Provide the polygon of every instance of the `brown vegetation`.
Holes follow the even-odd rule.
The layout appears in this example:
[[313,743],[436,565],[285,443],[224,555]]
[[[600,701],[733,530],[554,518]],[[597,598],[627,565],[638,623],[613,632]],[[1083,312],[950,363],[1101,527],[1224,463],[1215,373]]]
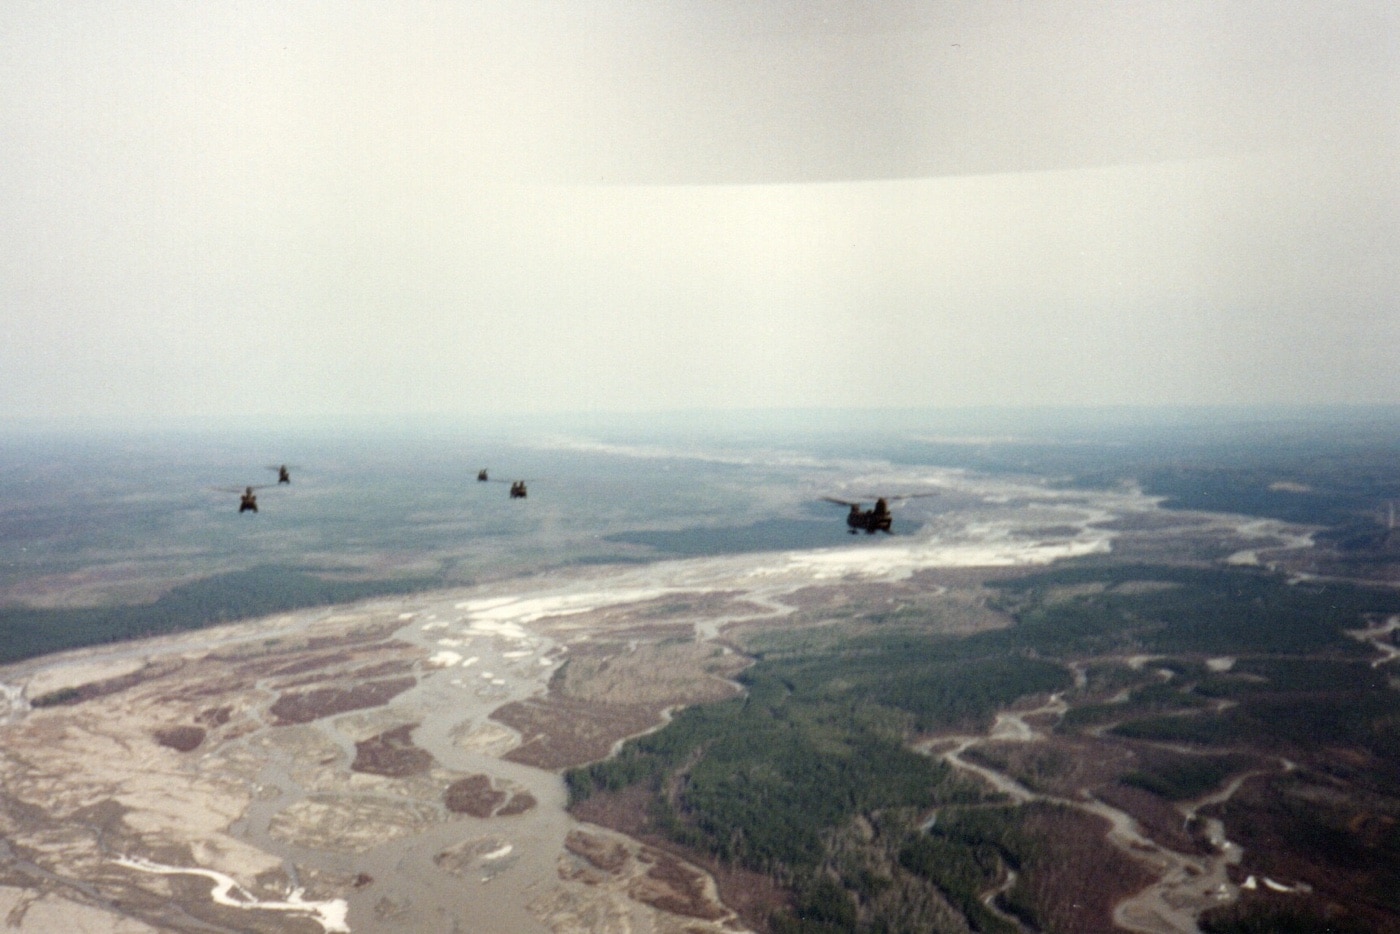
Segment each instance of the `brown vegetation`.
[[206,732],[203,728],[192,726],[176,726],[156,730],[153,735],[159,744],[180,752],[190,752],[202,744],[206,736]]
[[315,671],[320,671],[330,667],[342,665],[348,660],[354,658],[353,654],[341,649],[331,652],[306,655],[292,662],[270,668],[267,672],[268,677],[283,678]]
[[424,773],[432,767],[434,760],[430,753],[414,744],[411,735],[417,723],[403,725],[356,744],[356,756],[350,767],[352,771],[392,777],[404,777]]
[[583,764],[606,757],[616,742],[649,729],[660,722],[660,709],[655,707],[608,705],[550,697],[506,704],[492,713],[492,718],[519,732],[523,739],[520,745],[503,756],[506,760],[542,769],[555,770]]
[[567,663],[554,675],[547,696],[508,704],[493,712],[492,718],[519,732],[523,742],[504,757],[511,761],[547,769],[560,769],[606,758],[617,742],[661,725],[664,710],[671,706],[717,700],[732,696],[739,689],[726,679],[749,663],[743,656],[721,652],[712,646],[687,642],[647,645],[606,641],[575,646]]
[[1106,821],[1073,808],[1031,805],[1027,807],[1019,829],[1037,842],[1037,857],[1022,867],[1022,874],[1008,895],[1012,902],[1028,904],[1043,929],[1088,934],[1119,931],[1112,919],[1116,904],[1155,881],[1155,874],[1106,840]]
[[1094,789],[1093,796],[1137,820],[1141,832],[1156,843],[1178,853],[1208,855],[1214,849],[1209,842],[1186,825],[1183,813],[1166,800],[1144,789],[1117,783],[1113,783]]
[[444,803],[448,810],[454,813],[464,813],[477,818],[490,818],[495,809],[506,800],[507,793],[493,789],[488,775],[478,774],[454,781],[444,793]]
[[225,725],[229,720],[232,714],[232,707],[227,705],[204,709],[194,717],[196,722],[210,728],[215,728]]
[[118,693],[145,682],[164,677],[185,667],[185,661],[178,659],[161,659],[129,674],[58,690],[31,699],[31,706],[40,707],[71,705]]
[[244,642],[221,649],[209,656],[210,660],[238,664],[261,661],[263,675],[269,674],[271,670],[292,663],[299,653],[314,653],[329,649],[341,652],[350,649],[375,652],[392,647],[394,643],[386,641],[403,625],[399,621],[381,620],[347,626],[337,631],[335,635],[303,638],[285,636],[257,642]]
[[610,829],[647,844],[653,849],[677,854],[706,870],[715,881],[721,902],[735,913],[754,931],[767,931],[770,918],[776,910],[790,904],[789,894],[768,876],[706,858],[669,842],[652,830],[648,816],[649,793],[640,786],[632,786],[615,793],[600,792],[570,807],[570,813],[580,820]]
[[634,850],[635,845],[599,833],[577,829],[569,832],[564,848],[581,862],[561,863],[560,874],[564,878],[591,886],[625,881],[628,896],[636,901],[678,916],[713,921],[728,916],[731,912],[712,897],[705,872],[686,862],[673,853],[645,845]]
[[789,634],[795,631],[828,632],[831,638],[845,639],[894,626],[922,632],[935,632],[957,635],[1004,628],[1012,622],[1007,615],[990,607],[984,582],[999,576],[993,569],[932,569],[918,572],[905,581],[859,582],[804,587],[784,597],[783,602],[796,608],[794,613],[781,617],[778,627],[773,619],[759,619],[738,623],[726,629],[726,634],[738,643],[762,646],[777,632]]
[[365,680],[407,674],[414,669],[413,659],[393,659],[373,663],[357,668],[353,666],[362,657],[358,654],[342,653],[338,658],[331,659],[314,674],[305,674],[301,677],[276,682],[276,688],[283,690],[334,680]]
[[705,875],[694,868],[686,865],[668,853],[646,847],[639,856],[642,861],[653,863],[644,875],[633,880],[628,890],[629,896],[635,900],[672,914],[709,920],[724,917],[727,913],[707,897]]
[[295,692],[282,694],[269,710],[278,725],[308,723],[326,716],[383,705],[394,697],[416,685],[416,680],[411,677],[374,681],[347,687],[326,687],[304,692]]
[[608,873],[615,873],[622,869],[629,857],[627,850],[620,842],[579,830],[572,830],[565,839],[565,847],[567,851],[585,860],[598,869]]
[[568,659],[551,680],[550,695],[559,697],[621,705],[671,706],[707,702],[733,696],[739,689],[728,680],[749,665],[748,659],[713,645],[686,640],[653,644],[596,639],[588,643],[573,646]]
[[976,744],[962,753],[965,759],[1000,771],[1033,791],[1060,797],[1073,797],[1083,788],[1094,788],[1111,783],[1136,765],[1134,755],[1122,745],[1053,737],[1040,742],[990,741]]

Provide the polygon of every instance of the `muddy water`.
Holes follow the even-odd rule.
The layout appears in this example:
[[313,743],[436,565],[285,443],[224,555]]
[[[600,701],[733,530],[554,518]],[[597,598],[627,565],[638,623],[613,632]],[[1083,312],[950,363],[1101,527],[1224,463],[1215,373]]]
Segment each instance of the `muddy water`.
[[[404,615],[411,615],[396,638],[422,646],[429,656],[450,643],[459,660],[427,672],[416,688],[395,698],[389,707],[394,720],[421,723],[413,734],[415,744],[431,753],[439,767],[456,773],[489,775],[496,786],[529,792],[538,802],[534,809],[509,817],[481,819],[449,812],[440,800],[392,793],[393,783],[373,783],[347,792],[360,801],[377,798],[389,806],[410,806],[426,812],[431,822],[423,829],[380,844],[364,852],[334,852],[288,842],[269,830],[278,815],[308,799],[325,800],[297,784],[291,752],[272,742],[260,746],[258,733],[243,739],[268,757],[258,778],[261,794],[231,832],[306,874],[314,870],[373,877],[374,882],[348,896],[350,929],[360,934],[413,931],[546,931],[546,927],[528,910],[528,904],[558,883],[556,863],[572,821],[564,814],[565,792],[559,775],[511,763],[461,746],[456,738],[486,723],[489,713],[505,703],[540,693],[558,662],[555,644],[532,634],[479,631],[460,607],[460,595],[443,595],[434,600],[404,600]],[[343,718],[327,718],[304,727],[319,734],[317,746],[337,749],[342,769],[354,758],[353,739],[336,726]],[[433,858],[472,840],[485,855],[464,878],[441,869]]]

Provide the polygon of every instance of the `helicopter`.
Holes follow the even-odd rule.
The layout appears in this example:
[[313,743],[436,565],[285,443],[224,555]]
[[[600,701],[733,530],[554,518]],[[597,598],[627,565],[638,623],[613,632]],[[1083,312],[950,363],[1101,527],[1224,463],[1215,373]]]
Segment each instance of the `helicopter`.
[[217,491],[236,493],[240,495],[239,513],[250,511],[257,513],[258,509],[257,499],[254,491],[270,485],[260,485],[258,486],[247,486],[241,489],[234,487],[219,487],[211,488]]
[[892,517],[889,507],[889,501],[925,497],[939,495],[936,493],[919,493],[876,498],[872,509],[863,509],[863,501],[852,501],[829,497],[821,497],[825,501],[850,507],[846,520],[849,533],[853,535],[862,530],[869,534],[881,531],[891,535]]
[[521,480],[509,481],[487,477],[487,472],[484,468],[478,475],[477,480],[483,482],[510,483],[509,497],[512,499],[523,499],[528,497],[527,483],[532,481]]
[[278,485],[291,483],[289,468],[285,463],[281,465],[269,465],[266,469],[278,471]]

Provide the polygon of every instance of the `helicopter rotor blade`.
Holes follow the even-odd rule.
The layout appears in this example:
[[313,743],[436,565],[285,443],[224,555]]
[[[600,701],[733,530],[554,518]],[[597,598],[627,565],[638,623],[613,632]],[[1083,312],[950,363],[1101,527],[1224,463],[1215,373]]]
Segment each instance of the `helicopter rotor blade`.
[[941,494],[937,492],[899,494],[888,496],[870,496],[858,501],[853,501],[827,496],[820,497],[821,500],[845,506],[861,506],[867,503],[871,503],[883,498],[888,502],[893,501],[936,496]]

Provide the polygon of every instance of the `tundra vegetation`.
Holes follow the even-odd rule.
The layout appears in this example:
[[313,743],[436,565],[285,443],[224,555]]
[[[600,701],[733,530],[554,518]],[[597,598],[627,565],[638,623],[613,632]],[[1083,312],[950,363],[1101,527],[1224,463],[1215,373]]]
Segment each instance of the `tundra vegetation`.
[[[1159,844],[1187,853],[1209,853],[1199,817],[1218,817],[1246,854],[1234,881],[1253,875],[1287,880],[1293,893],[1259,892],[1203,914],[1200,924],[1210,931],[1301,930],[1387,929],[1400,925],[1400,853],[1393,830],[1400,813],[1400,698],[1385,670],[1371,665],[1374,648],[1347,634],[1380,614],[1400,613],[1400,593],[1342,583],[1298,583],[1256,569],[1130,565],[1097,558],[1023,576],[986,581],[988,607],[1004,614],[1005,627],[954,636],[900,613],[879,626],[849,607],[810,628],[740,634],[755,664],[740,675],[743,696],[681,710],[666,728],[629,742],[614,757],[565,773],[574,812],[591,819],[609,813],[608,798],[646,803],[627,830],[683,848],[719,871],[762,877],[785,898],[748,910],[748,923],[779,934],[948,930],[1013,931],[1020,924],[1047,931],[1111,930],[1114,905],[1155,880],[1152,870],[1106,840],[1104,820],[1063,802],[1093,795],[1129,812]],[[1018,804],[937,756],[961,737],[985,737],[999,711],[1034,708],[1055,691],[1068,706],[1063,716],[1040,714],[1046,738],[1035,744],[979,742],[966,752],[1041,794]],[[1199,803],[1198,819],[1183,827],[1186,803]],[[1233,782],[1239,787],[1213,804],[1204,799]]]

